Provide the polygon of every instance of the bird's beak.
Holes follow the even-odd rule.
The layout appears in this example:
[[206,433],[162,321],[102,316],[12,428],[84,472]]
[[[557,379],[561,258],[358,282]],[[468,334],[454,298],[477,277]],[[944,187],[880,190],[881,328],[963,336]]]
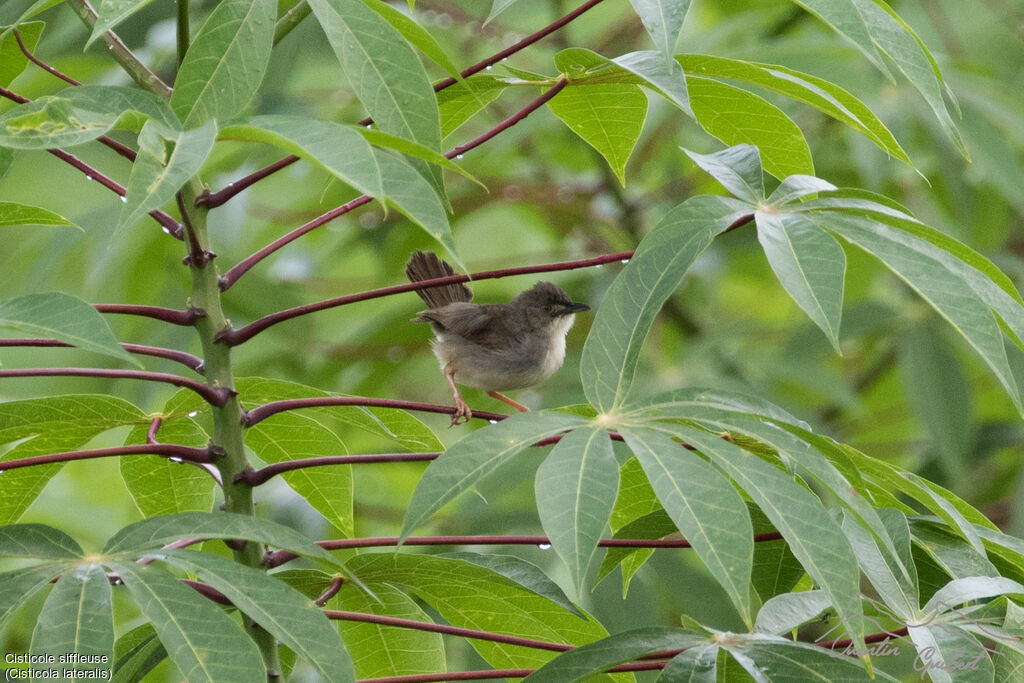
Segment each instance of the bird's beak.
[[590,310],[589,306],[585,304],[577,302],[573,302],[565,307],[559,313],[559,315],[568,315],[573,314],[579,312]]

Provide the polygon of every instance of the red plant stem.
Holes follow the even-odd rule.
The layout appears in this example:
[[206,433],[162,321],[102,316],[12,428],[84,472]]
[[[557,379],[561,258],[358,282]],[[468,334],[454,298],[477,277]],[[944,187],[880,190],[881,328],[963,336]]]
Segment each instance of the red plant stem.
[[[334,397],[317,397],[281,400],[267,403],[247,412],[243,417],[243,425],[250,427],[275,414],[285,411],[313,407],[340,406],[359,406],[391,408],[454,415],[455,407],[392,399],[383,399],[363,397]],[[507,415],[482,411],[473,411],[475,418],[499,421],[508,417]]]
[[131,379],[160,382],[190,389],[199,395],[207,402],[215,406],[223,406],[227,401],[231,392],[224,388],[215,388],[194,380],[167,373],[145,371],[89,368],[24,368],[22,369],[0,369],[0,378],[59,376],[69,376],[120,379]]
[[29,457],[5,461],[0,461],[0,471],[26,467],[78,460],[131,455],[155,455],[197,463],[213,463],[218,454],[214,448],[197,448],[172,444],[140,444],[108,448],[63,452]]
[[252,254],[228,270],[220,279],[220,286],[223,292],[228,289],[246,272],[262,260],[296,239],[342,215],[370,202],[374,199],[368,195],[362,195],[344,204],[323,214],[277,239]]
[[554,85],[533,101],[526,107],[476,138],[447,152],[444,156],[449,159],[454,158],[488,141],[501,132],[509,128],[524,119],[531,113],[542,106],[553,98],[567,86],[568,82],[567,78],[561,78]]
[[24,43],[17,28],[14,28],[12,31],[15,38],[20,49],[27,59],[34,63],[41,68],[60,79],[72,85],[77,86],[83,85],[80,82],[68,76],[49,65],[43,62],[32,54]]
[[[589,0],[579,7],[554,22],[531,34],[509,47],[461,71],[460,75],[465,78],[482,71],[540,40],[569,23],[604,0]],[[213,193],[205,193],[196,199],[196,204],[214,208],[224,204],[234,196],[264,178],[299,160],[299,156],[289,155],[268,166],[229,184],[225,188]],[[459,82],[454,78],[450,77],[434,83],[433,90],[439,92]],[[358,121],[357,125],[368,126],[374,121],[371,116]]]
[[[534,33],[527,36],[515,44],[460,72],[461,75],[465,78],[484,70],[536,42],[571,22],[590,9],[599,4],[603,0],[589,0],[564,16]],[[450,78],[438,82],[435,86],[435,91],[439,91],[457,83],[456,79]]]
[[450,681],[493,680],[511,678],[523,678],[533,673],[537,669],[496,669],[492,670],[479,670],[456,672],[420,674],[415,674],[358,679],[356,683],[428,683]]
[[121,304],[92,304],[99,313],[134,315],[152,318],[180,326],[192,326],[198,318],[205,317],[205,312],[200,309],[193,308],[184,310],[171,309],[157,306]]
[[[82,83],[47,64],[30,52],[24,43],[17,28],[13,28],[13,33],[20,49],[27,59],[46,71],[58,78],[74,86],[81,86]],[[132,161],[135,161],[137,155],[135,151],[105,135],[98,138],[100,142],[117,152],[122,156]],[[29,101],[26,97],[22,99],[26,102]]]
[[162,417],[155,417],[151,422],[146,435],[146,443],[150,445],[156,445],[159,443],[157,439],[157,434],[163,422]]
[[[401,675],[360,679],[356,683],[430,683],[452,681],[493,680],[511,678],[523,678],[535,672],[537,669],[496,669],[494,670],[476,670],[457,672]],[[668,662],[659,662],[640,662],[619,665],[606,670],[608,672],[627,672],[663,669]]]
[[196,206],[201,206],[212,209],[221,206],[236,195],[259,181],[300,160],[299,156],[293,154],[286,156],[267,166],[228,184],[223,188],[215,192],[204,192],[195,199]]
[[240,329],[223,331],[218,336],[218,340],[233,346],[243,343],[265,329],[283,321],[318,311],[376,298],[432,287],[444,286],[448,284],[499,278],[517,275],[570,270],[599,265],[616,261],[628,260],[635,252],[629,251],[586,259],[555,263],[478,272],[467,275],[455,275],[381,288],[335,298],[283,310],[258,319]]
[[[123,343],[121,346],[130,353],[158,357],[178,362],[198,373],[203,374],[203,361],[198,357],[188,353],[166,348]],[[59,347],[63,348],[74,347],[74,345],[54,339],[0,339],[0,347]]]
[[182,582],[189,586],[208,599],[216,603],[227,606],[232,606],[233,603],[221,592],[208,584],[193,580],[187,579],[182,579]]
[[323,456],[285,461],[272,464],[258,470],[249,470],[241,472],[235,475],[234,479],[235,483],[244,482],[251,486],[257,486],[282,473],[294,470],[320,466],[364,464],[391,462],[412,462],[431,461],[440,456],[440,452],[420,452],[416,453],[399,453],[333,456]]
[[551,651],[562,652],[574,649],[573,645],[557,643],[507,635],[478,630],[433,623],[366,613],[335,610],[323,610],[328,619],[361,622],[457,636]]
[[[400,545],[409,546],[474,545],[500,545],[549,546],[551,542],[547,536],[475,535],[463,535],[461,536],[435,536],[409,537]],[[685,539],[644,539],[610,538],[598,540],[598,547],[615,548],[648,548],[684,549],[691,547],[691,543]],[[398,537],[365,537],[361,538],[324,540],[316,543],[325,550],[336,550],[377,547],[397,547],[400,543]],[[268,552],[264,559],[264,564],[268,567],[276,567],[298,557],[294,553],[284,550]],[[781,533],[777,531],[754,534],[753,538],[754,542],[764,542],[783,539]]]
[[328,588],[316,598],[314,599],[314,603],[322,607],[329,599],[338,593],[344,582],[344,578],[340,576],[336,576],[332,581]]
[[[373,200],[372,196],[363,195],[318,217],[267,245],[234,266],[221,277],[220,284],[222,291],[226,291],[246,272],[255,265],[287,244],[334,219]],[[444,156],[450,159],[482,144],[521,121],[560,92],[568,82],[562,78],[558,83],[534,100],[524,108],[476,138],[447,152]]]
[[[88,179],[94,179],[100,184],[122,197],[126,196],[126,188],[75,156],[59,148],[54,148],[46,150],[50,153],[85,174]],[[149,211],[149,215],[162,225],[168,233],[178,239],[182,237],[181,227],[175,219],[165,212],[159,210]],[[118,153],[132,161],[136,159],[136,153],[126,146],[104,135],[97,139]],[[32,101],[0,86],[0,96],[22,104]]]

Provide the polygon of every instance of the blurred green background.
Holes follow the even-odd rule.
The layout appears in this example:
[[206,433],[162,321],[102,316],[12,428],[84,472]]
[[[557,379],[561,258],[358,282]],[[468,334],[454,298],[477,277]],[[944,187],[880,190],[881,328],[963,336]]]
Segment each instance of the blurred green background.
[[[849,246],[841,358],[778,285],[751,230],[740,229],[716,240],[663,311],[645,346],[640,379],[650,392],[682,386],[708,386],[745,391],[778,403],[840,441],[919,472],[977,505],[1005,530],[1024,536],[1023,426],[1002,389],[963,341],[900,281],[866,255]],[[678,50],[781,64],[837,82],[864,101],[890,127],[921,173],[888,157],[859,135],[808,108],[768,95],[805,130],[819,176],[837,185],[871,189],[907,205],[918,217],[987,255],[1019,284],[1024,271],[1024,3],[1013,0],[904,0],[891,3],[936,55],[963,112],[960,126],[973,162],[958,157],[924,102],[906,81],[889,82],[853,47],[795,4],[771,0],[694,0]],[[622,188],[599,156],[545,109],[465,156],[461,164],[486,184],[490,192],[449,173],[453,229],[459,253],[470,271],[544,263],[631,249],[668,209],[693,194],[723,191],[678,151],[680,146],[707,153],[722,146],[674,108],[652,95],[649,115]],[[63,290],[92,302],[186,306],[189,283],[182,246],[147,219],[117,244],[108,239],[121,206],[114,195],[45,152],[20,152],[0,184],[0,199],[46,207],[75,221],[85,229],[14,227],[0,232],[0,297]],[[422,303],[412,293],[340,307],[281,324],[235,350],[236,376],[270,376],[347,394],[447,403],[451,395],[428,347],[429,329],[409,322]],[[224,298],[236,327],[283,308],[404,281],[403,265],[413,248],[434,248],[419,229],[373,203],[317,230],[255,267]],[[211,239],[222,271],[269,241],[356,195],[308,164],[298,162],[210,212]],[[654,621],[673,624],[682,612],[719,629],[740,627],[718,588],[686,551],[660,551],[633,583],[624,606],[616,572],[584,602],[613,631]],[[364,115],[319,28],[308,20],[279,44],[254,109],[352,123]],[[93,549],[138,514],[111,459],[69,464],[47,487],[23,520],[54,524]],[[464,68],[570,11],[578,3],[522,0],[482,28],[487,2],[418,0],[414,15]],[[424,533],[540,533],[531,486],[540,453],[524,455],[440,515]],[[554,53],[567,46],[583,46],[609,56],[650,47],[646,33],[625,0],[607,0],[565,29],[509,59],[509,66],[552,75]],[[357,467],[357,535],[394,535],[423,465],[390,464]],[[48,12],[37,54],[59,69],[87,83],[129,83],[98,43],[82,53],[87,32],[70,10],[60,7]],[[0,401],[60,393],[104,392],[121,396],[147,410],[158,410],[174,390],[160,385],[78,379],[11,379],[0,384]],[[175,61],[173,3],[155,2],[122,25],[118,33],[159,74],[171,78]],[[481,282],[473,286],[477,302],[504,302],[539,279],[550,279],[595,308],[620,265]],[[570,335],[566,366],[544,384],[514,396],[533,408],[583,402],[576,370],[591,317],[584,313]],[[255,144],[222,143],[203,170],[214,190],[280,157],[280,152]],[[320,538],[330,527],[278,481],[259,490],[260,511]],[[201,352],[192,331],[149,320],[109,317],[121,341]],[[507,88],[499,100],[445,140],[445,148],[463,143],[519,109],[538,93],[530,88]],[[72,349],[4,349],[3,367],[102,365],[105,359]],[[129,163],[92,143],[72,151],[123,183]],[[10,88],[33,98],[62,89],[63,83],[31,67]],[[350,453],[387,452],[395,447],[354,432],[346,443]],[[558,580],[562,568],[551,552],[503,549],[540,564]],[[421,416],[449,444],[476,426],[448,428],[446,416]],[[23,646],[36,605],[27,607],[4,650]],[[476,390],[465,391],[471,407],[502,412],[506,408]],[[0,5],[0,25],[11,22],[30,2],[9,0]],[[186,373],[173,363],[146,358],[147,369]],[[125,434],[107,433],[94,444],[115,445]],[[213,2],[192,2],[196,22]]]

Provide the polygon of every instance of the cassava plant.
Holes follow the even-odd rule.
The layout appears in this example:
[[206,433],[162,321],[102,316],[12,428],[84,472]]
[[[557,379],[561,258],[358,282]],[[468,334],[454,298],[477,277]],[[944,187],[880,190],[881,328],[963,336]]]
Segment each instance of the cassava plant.
[[[1021,439],[1024,303],[1011,276],[1023,270],[999,248],[1009,237],[979,239],[991,259],[941,228],[968,203],[974,221],[1019,226],[1019,136],[998,131],[1024,108],[960,75],[973,50],[993,51],[991,90],[1003,62],[1022,56],[1004,45],[991,3],[948,3],[921,16],[915,3],[854,0],[737,3],[643,0],[570,3],[346,0],[9,0],[0,7],[0,325],[8,332],[0,342],[0,622],[7,679],[253,681],[581,680],[595,674],[655,681],[1019,680],[1024,667],[1024,553],[1012,445]],[[592,307],[570,336],[566,365],[551,382],[520,397],[534,409],[507,417],[482,393],[466,392],[474,420],[449,429],[448,391],[414,315],[413,289],[472,281],[479,302],[504,301],[546,273]],[[922,422],[928,448],[872,449],[884,407]],[[413,249],[433,249],[466,274],[401,285],[401,265]],[[974,428],[970,399],[984,402],[992,429]],[[1004,500],[998,523],[974,506]],[[962,126],[951,69],[967,93]],[[980,157],[981,179],[963,170],[969,151]],[[773,333],[746,316],[785,321]],[[845,296],[854,324],[840,335]],[[945,49],[932,56],[933,25]]]

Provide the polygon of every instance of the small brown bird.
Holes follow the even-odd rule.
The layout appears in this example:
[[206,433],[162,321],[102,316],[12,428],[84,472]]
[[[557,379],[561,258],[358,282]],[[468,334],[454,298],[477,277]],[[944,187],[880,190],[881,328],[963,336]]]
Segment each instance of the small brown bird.
[[[471,303],[473,291],[461,283],[415,290],[429,308],[419,313],[413,322],[430,322],[435,336],[431,346],[453,391],[456,411],[452,417],[451,425],[471,419],[472,412],[459,393],[456,383],[484,390],[491,396],[525,412],[526,407],[498,392],[530,386],[548,378],[564,363],[565,339],[577,312],[589,310],[589,306],[573,301],[562,289],[548,282],[539,282],[506,304],[484,305]],[[452,267],[432,252],[415,251],[405,266],[410,283],[454,275]]]

